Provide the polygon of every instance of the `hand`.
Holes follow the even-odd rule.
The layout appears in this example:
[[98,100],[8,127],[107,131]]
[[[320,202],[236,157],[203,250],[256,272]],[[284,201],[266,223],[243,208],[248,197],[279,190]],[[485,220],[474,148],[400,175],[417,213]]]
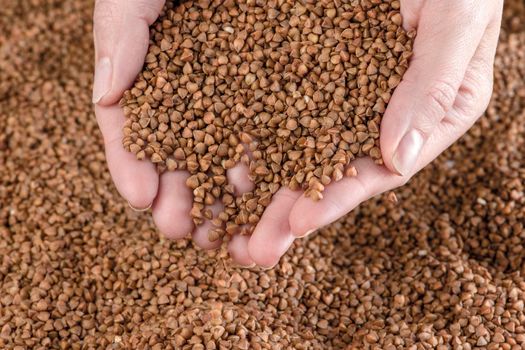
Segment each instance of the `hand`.
[[381,143],[382,155],[386,166],[378,166],[369,159],[360,159],[353,162],[358,172],[358,177],[344,179],[326,187],[322,201],[314,202],[300,193],[293,192],[287,189],[281,189],[267,209],[251,238],[237,251],[232,251],[233,255],[248,251],[251,259],[260,265],[273,267],[296,238],[305,236],[317,229],[333,222],[349,212],[362,202],[381,193],[403,185],[416,173],[434,159],[466,132],[486,109],[492,92],[493,66],[502,15],[503,0],[485,1],[463,0],[400,0],[405,29],[417,29],[412,61],[402,81],[394,93],[385,113],[381,127]]
[[[211,243],[208,239],[208,232],[212,222],[206,222],[195,229],[190,213],[193,201],[193,194],[186,184],[188,173],[184,171],[167,172],[159,176],[154,166],[149,160],[138,161],[133,154],[125,151],[122,142],[125,117],[119,103],[124,91],[131,86],[142,69],[149,44],[149,27],[158,17],[164,5],[165,0],[96,0],[94,17],[94,31],[96,58],[93,97],[98,124],[103,135],[108,166],[115,184],[119,192],[129,203],[132,208],[139,211],[152,208],[154,220],[160,231],[169,238],[181,238],[192,232],[195,243],[206,250],[220,246],[220,241]],[[228,172],[228,179],[240,193],[251,190],[254,185],[248,180],[246,167],[236,167]],[[246,265],[252,263],[243,252],[236,255],[238,262]],[[240,244],[244,244],[245,238],[235,238],[230,244],[233,250]],[[222,208],[218,204],[211,207],[216,216]]]

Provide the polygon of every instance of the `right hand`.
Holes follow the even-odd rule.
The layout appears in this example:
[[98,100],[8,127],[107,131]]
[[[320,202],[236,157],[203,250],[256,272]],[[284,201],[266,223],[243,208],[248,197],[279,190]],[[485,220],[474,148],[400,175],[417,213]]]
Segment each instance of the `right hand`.
[[239,249],[248,251],[251,258],[259,265],[270,267],[276,264],[296,238],[304,237],[346,215],[361,203],[379,194],[396,188],[402,185],[464,134],[481,115],[488,105],[492,91],[493,67],[501,20],[503,0],[484,1],[472,0],[399,0],[405,30],[417,29],[411,63],[401,82],[394,92],[382,121],[380,138],[382,154],[385,166],[376,165],[371,159],[363,158],[351,162],[359,174],[354,177],[347,177],[324,188],[322,200],[315,202],[300,193],[282,187],[276,194],[255,229],[246,247]]

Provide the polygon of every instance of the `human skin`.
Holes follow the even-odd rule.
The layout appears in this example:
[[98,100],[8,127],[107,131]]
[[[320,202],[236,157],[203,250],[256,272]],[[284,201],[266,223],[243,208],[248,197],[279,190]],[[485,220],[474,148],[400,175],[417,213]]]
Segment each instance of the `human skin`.
[[[380,140],[384,166],[377,165],[368,158],[359,159],[350,164],[356,167],[358,175],[326,186],[323,200],[314,203],[301,192],[283,188],[277,192],[251,236],[234,235],[229,244],[229,250],[234,260],[242,266],[259,265],[263,267],[274,267],[296,238],[304,237],[345,215],[367,199],[405,184],[411,177],[434,159],[466,132],[483,113],[487,106],[492,92],[494,58],[501,24],[503,0],[400,0],[405,29],[417,31],[412,59],[402,81],[395,91],[383,117]],[[151,162],[138,160],[122,147],[122,128],[125,118],[118,103],[124,91],[131,86],[143,65],[149,42],[149,26],[157,19],[165,0],[97,0],[94,15],[94,31],[96,54],[96,63],[93,101],[97,118],[104,140],[108,166],[117,189],[135,210],[152,209],[154,220],[160,231],[168,237],[175,239],[185,237],[190,231],[196,244],[206,249],[216,248],[221,242],[210,243],[206,237],[211,222],[195,228],[189,214],[192,203],[192,192],[184,185],[188,174],[183,171],[168,172],[159,176]],[[244,166],[238,166],[228,172],[228,178],[239,193],[253,189]],[[213,209],[218,212],[221,206],[217,205]]]

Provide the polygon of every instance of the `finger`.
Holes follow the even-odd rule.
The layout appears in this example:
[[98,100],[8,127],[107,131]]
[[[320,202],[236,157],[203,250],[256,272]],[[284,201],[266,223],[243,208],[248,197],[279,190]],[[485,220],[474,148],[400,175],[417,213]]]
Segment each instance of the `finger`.
[[153,205],[153,218],[156,225],[161,232],[167,237],[173,239],[178,239],[183,238],[193,231],[193,222],[191,218],[190,213],[192,207],[193,195],[190,188],[186,186],[187,173],[183,171],[165,172],[160,177],[160,184],[157,197]]
[[122,109],[117,106],[106,107],[96,106],[95,109],[98,124],[103,136],[108,167],[116,187],[119,192],[130,204],[134,208],[140,209],[150,207],[156,196],[159,183],[159,177],[154,166],[151,162],[137,160],[133,154],[125,150],[122,144],[123,136],[122,130],[125,120]]
[[[251,235],[244,235],[239,233],[244,230],[248,231],[251,226],[247,225],[242,226],[237,228],[231,238],[228,244],[228,250],[233,260],[243,267],[250,267],[256,265],[248,253],[248,245]],[[249,168],[246,164],[239,163],[234,168],[227,170],[228,183],[234,186],[236,196],[241,196],[245,193],[253,191],[255,184],[249,179]]]
[[[244,164],[239,164],[227,172],[228,182],[234,186],[237,195],[242,195],[244,192],[252,190],[254,185],[248,178],[249,170]],[[214,228],[213,224],[210,220],[206,220],[203,224],[198,226],[193,234],[193,240],[198,246],[204,249],[213,249],[219,247],[222,240],[218,240],[213,242],[210,241],[209,236],[210,231]],[[224,205],[217,201],[216,203],[206,208],[211,210],[215,219],[223,209],[224,211]],[[234,247],[237,247],[241,241],[237,240],[231,240],[229,245],[234,244]],[[241,257],[240,260],[245,262],[246,258]],[[237,248],[233,248],[235,252]]]
[[[219,248],[223,240],[219,239],[214,241],[210,241],[209,234],[214,227],[211,220],[206,219],[203,224],[196,227],[192,235],[193,239],[196,245],[203,249],[209,250]],[[205,208],[211,210],[214,218],[216,218],[223,209],[225,207],[219,202],[221,201],[217,201],[213,204]]]
[[308,235],[316,230],[337,220],[352,210],[358,205],[376,194],[403,184],[406,180],[385,168],[376,164],[369,158],[360,158],[351,163],[357,170],[357,176],[353,177],[346,177],[339,181],[331,184],[325,188],[322,200],[315,202],[303,195],[295,203],[290,213],[290,229],[295,237],[303,237]]
[[402,21],[404,29],[408,31],[417,29],[418,22],[421,17],[421,11],[425,3],[424,1],[403,1],[400,5],[400,12],[402,16]]
[[249,169],[247,165],[240,163],[233,168],[228,170],[227,173],[228,183],[234,185],[236,196],[242,195],[242,194],[253,190],[255,186],[253,182],[249,178]]
[[230,255],[235,262],[241,266],[246,267],[251,267],[255,265],[254,261],[252,259],[249,254],[248,250],[248,246],[250,237],[246,235],[233,235],[229,243],[228,248]]
[[94,15],[94,33],[96,56],[95,75],[93,93],[93,103],[107,105],[116,103],[121,97],[124,91],[131,85],[142,68],[148,48],[149,38],[149,27],[159,15],[164,4],[165,0],[96,0]]
[[287,188],[281,188],[274,196],[271,203],[266,209],[260,221],[254,231],[249,242],[248,248],[250,256],[256,264],[265,267],[272,267],[276,265],[282,256],[288,249],[293,242],[294,238],[290,230],[289,219],[290,212],[296,200],[301,196],[302,192],[296,191],[292,191]]
[[494,62],[500,33],[502,13],[502,1],[500,4],[485,32],[485,34],[478,47],[474,56],[471,61],[467,70],[452,110],[445,118],[442,122],[453,124],[454,128],[460,131],[466,132],[471,126],[483,113],[486,109],[490,100],[493,88],[493,74]]
[[439,123],[450,110],[453,105],[467,68],[482,38],[491,16],[491,6],[474,6],[472,1],[426,1],[420,10],[420,16],[417,26],[418,33],[415,40],[413,57],[408,69],[390,101],[381,125],[381,148],[385,165],[391,170],[400,174],[409,174],[415,165],[425,143]]
[[417,169],[420,169],[428,164],[466,132],[483,113],[488,106],[493,89],[493,72],[494,60],[496,52],[501,24],[501,20],[502,4],[500,4],[493,19],[487,28],[485,34],[472,59],[467,70],[452,109],[438,126],[423,151]]
[[[255,186],[254,182],[250,180],[249,175],[249,168],[246,164],[239,163],[233,168],[228,170],[227,173],[228,183],[234,186],[234,192],[235,196],[240,197],[244,194],[250,192],[254,190]],[[252,225],[246,224],[238,227],[235,231],[236,234],[244,231],[247,232],[252,228]]]

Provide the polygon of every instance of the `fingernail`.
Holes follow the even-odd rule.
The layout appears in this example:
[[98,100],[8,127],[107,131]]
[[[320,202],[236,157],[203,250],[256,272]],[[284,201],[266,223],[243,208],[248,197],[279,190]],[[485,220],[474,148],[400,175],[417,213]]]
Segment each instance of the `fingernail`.
[[130,202],[128,202],[129,207],[134,211],[137,212],[144,212],[150,209],[152,205],[152,203],[145,208],[137,208],[133,206],[132,206]]
[[397,172],[401,175],[406,175],[410,173],[415,166],[424,143],[424,139],[422,135],[419,131],[415,130],[411,130],[402,138],[394,155],[392,161],[394,167]]
[[95,68],[95,72],[93,88],[93,95],[92,102],[95,104],[99,103],[104,96],[111,90],[112,84],[112,66],[111,61],[108,57],[104,57],[98,61]]
[[302,238],[306,237],[310,235],[316,231],[316,229],[312,229],[308,231],[302,235],[296,237],[301,238]]

